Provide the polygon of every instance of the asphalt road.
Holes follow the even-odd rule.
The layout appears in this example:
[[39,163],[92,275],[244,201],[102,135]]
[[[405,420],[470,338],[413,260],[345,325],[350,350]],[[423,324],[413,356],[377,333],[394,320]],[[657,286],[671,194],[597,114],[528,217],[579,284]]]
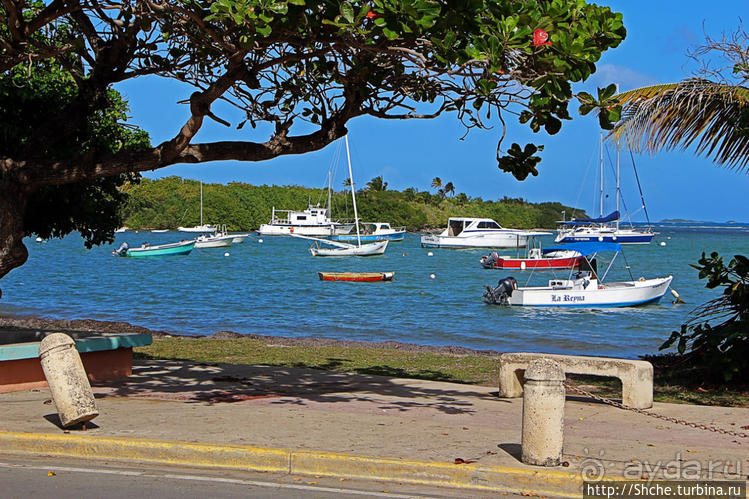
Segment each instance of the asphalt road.
[[[415,498],[482,497],[474,491],[383,482],[352,480],[309,476],[224,470],[209,470],[145,465],[141,464],[126,465],[47,457],[42,458],[0,454],[0,496],[7,499],[51,498],[58,499],[88,498],[125,499],[152,497],[160,499],[209,498],[281,498],[362,497]],[[484,497],[497,497],[486,493]]]

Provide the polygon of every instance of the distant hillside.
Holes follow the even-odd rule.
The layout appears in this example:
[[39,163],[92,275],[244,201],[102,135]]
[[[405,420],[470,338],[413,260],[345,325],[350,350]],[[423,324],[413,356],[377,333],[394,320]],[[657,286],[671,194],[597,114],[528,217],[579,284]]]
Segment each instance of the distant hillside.
[[[563,212],[585,214],[581,211],[557,202],[531,203],[519,198],[503,198],[496,201],[485,201],[480,198],[470,198],[463,193],[452,196],[409,188],[402,191],[380,190],[361,190],[357,192],[357,206],[360,218],[365,221],[384,221],[396,226],[404,225],[411,231],[444,227],[449,216],[488,217],[507,227],[520,228],[553,228]],[[229,230],[238,231],[253,230],[270,220],[272,208],[290,210],[306,209],[308,203],[326,205],[327,191],[297,186],[257,186],[236,182],[227,184],[203,184],[203,223],[226,224]],[[130,197],[122,212],[126,227],[137,229],[159,228],[163,229],[197,225],[200,220],[200,203],[199,182],[178,177],[170,177],[156,180],[144,179],[139,183],[122,188]],[[350,192],[340,191],[332,194],[333,219],[354,219]]]

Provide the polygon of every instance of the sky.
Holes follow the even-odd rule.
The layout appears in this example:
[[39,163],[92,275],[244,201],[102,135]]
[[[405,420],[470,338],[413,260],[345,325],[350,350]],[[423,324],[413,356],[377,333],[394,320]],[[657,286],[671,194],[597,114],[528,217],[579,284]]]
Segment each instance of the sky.
[[[430,120],[378,120],[366,116],[348,122],[355,186],[360,187],[381,174],[390,189],[430,190],[433,177],[455,184],[455,192],[490,200],[519,196],[533,202],[558,201],[596,216],[599,211],[599,139],[601,131],[595,115],[577,116],[577,102],[570,104],[573,121],[565,121],[558,135],[534,134],[520,124],[510,125],[503,146],[507,148],[514,142],[544,144],[538,176],[520,182],[497,168],[496,149],[499,130],[471,130],[468,136],[453,114]],[[687,56],[687,50],[703,44],[706,34],[714,38],[736,31],[741,19],[749,21],[749,0],[725,0],[707,3],[695,0],[659,0],[655,1],[605,0],[598,2],[622,13],[628,37],[615,49],[607,51],[597,65],[598,71],[574,91],[595,92],[595,87],[616,83],[621,91],[649,85],[679,81],[692,75],[695,66]],[[677,219],[749,222],[749,174],[721,167],[689,150],[634,155],[650,221]],[[297,156],[288,156],[262,162],[217,162],[198,165],[175,165],[145,174],[149,179],[175,175],[210,183],[242,182],[255,185],[299,185],[323,189],[338,146],[334,143],[322,150]],[[188,117],[187,105],[176,103],[188,98],[193,89],[172,82],[140,79],[116,87],[130,101],[132,122],[149,132],[154,145],[175,135]],[[621,192],[630,220],[645,221],[629,153],[622,153]],[[198,134],[196,141],[228,139],[227,129],[210,121]],[[614,181],[609,160],[605,160],[605,213],[614,209]],[[333,188],[343,189],[344,172],[339,167]],[[253,136],[248,140],[265,141],[268,136]],[[214,106],[213,112],[222,117],[221,106]],[[608,155],[615,158],[615,152],[609,147]]]

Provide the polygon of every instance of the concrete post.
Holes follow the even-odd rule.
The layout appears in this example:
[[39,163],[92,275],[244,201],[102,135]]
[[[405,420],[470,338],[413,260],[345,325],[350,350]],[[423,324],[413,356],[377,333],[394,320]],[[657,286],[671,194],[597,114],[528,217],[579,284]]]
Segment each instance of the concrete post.
[[53,333],[42,339],[39,348],[39,353],[41,364],[63,427],[67,427],[96,418],[99,413],[96,407],[94,396],[79,354],[71,337],[62,333]]
[[521,459],[523,463],[541,466],[559,466],[562,459],[565,392],[563,384],[565,377],[564,371],[558,363],[550,359],[542,358],[531,362],[525,372],[522,419]]

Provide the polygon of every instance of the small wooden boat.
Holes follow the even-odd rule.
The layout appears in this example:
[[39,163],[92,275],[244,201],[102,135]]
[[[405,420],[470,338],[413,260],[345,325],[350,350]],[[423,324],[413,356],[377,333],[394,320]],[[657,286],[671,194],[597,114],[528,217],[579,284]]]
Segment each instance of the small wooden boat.
[[318,272],[319,280],[328,281],[340,281],[363,282],[392,281],[395,272]]
[[180,242],[157,245],[151,245],[147,243],[143,243],[140,247],[135,248],[131,248],[124,242],[117,250],[113,251],[114,255],[126,257],[144,257],[161,256],[186,255],[191,252],[195,245],[195,240],[185,240]]

